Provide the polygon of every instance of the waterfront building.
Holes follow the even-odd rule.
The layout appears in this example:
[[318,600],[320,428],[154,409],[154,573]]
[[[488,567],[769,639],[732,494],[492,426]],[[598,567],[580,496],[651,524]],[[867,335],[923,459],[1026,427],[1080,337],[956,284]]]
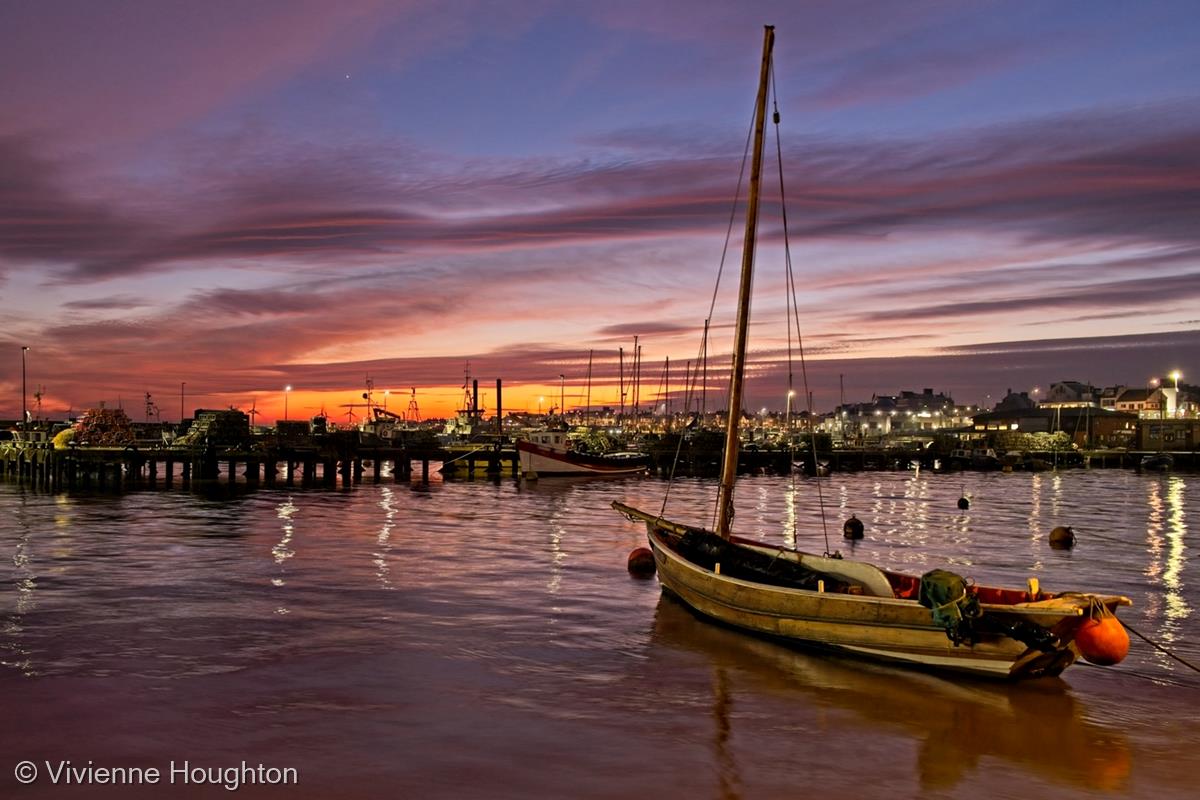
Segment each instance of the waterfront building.
[[1046,407],[1082,407],[1089,406],[1098,407],[1101,393],[1099,389],[1089,384],[1069,380],[1052,383],[1046,397],[1039,405]]
[[1016,393],[1010,388],[1008,388],[1005,397],[997,403],[993,411],[998,412],[1005,412],[1029,410],[1037,407],[1037,402],[1030,397],[1028,392],[1023,392]]
[[1166,412],[1167,400],[1162,387],[1150,388],[1125,388],[1117,394],[1114,400],[1114,410],[1134,414],[1145,417],[1163,416]]
[[1145,451],[1194,451],[1200,448],[1200,420],[1193,418],[1168,418],[1150,418],[1141,420],[1138,426],[1137,449]]
[[1090,406],[1013,408],[978,414],[973,417],[971,426],[974,431],[984,433],[997,433],[1013,431],[1024,433],[1066,433],[1072,443],[1081,448],[1113,448],[1134,446],[1138,427],[1138,418],[1136,414],[1112,411]]
[[921,393],[904,390],[897,395],[874,395],[870,402],[843,404],[837,407],[832,415],[825,417],[821,427],[834,436],[834,440],[855,446],[879,443],[886,436],[930,436],[935,432],[970,426],[971,415],[978,409],[957,405],[951,396],[925,388]]

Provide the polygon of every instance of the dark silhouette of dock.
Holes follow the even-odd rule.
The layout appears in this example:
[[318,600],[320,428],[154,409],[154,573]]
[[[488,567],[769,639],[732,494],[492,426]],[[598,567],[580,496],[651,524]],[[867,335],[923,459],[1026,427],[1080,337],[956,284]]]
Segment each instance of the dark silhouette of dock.
[[516,473],[516,449],[488,443],[461,445],[452,448],[433,444],[395,446],[383,443],[360,442],[351,437],[328,437],[323,442],[304,445],[274,445],[250,448],[202,446],[182,447],[129,445],[122,447],[71,446],[56,449],[50,442],[32,442],[0,451],[0,475],[51,491],[75,488],[169,487],[200,482],[240,482],[270,486],[331,487],[386,480],[410,481],[416,473],[427,482],[432,464],[444,464],[443,477],[475,477]]

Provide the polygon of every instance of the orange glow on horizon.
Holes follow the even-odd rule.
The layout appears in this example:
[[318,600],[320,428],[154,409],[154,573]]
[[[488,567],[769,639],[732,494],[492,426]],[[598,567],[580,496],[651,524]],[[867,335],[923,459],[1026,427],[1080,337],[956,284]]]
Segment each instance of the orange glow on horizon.
[[[287,397],[287,419],[307,420],[322,413],[331,421],[341,426],[360,423],[369,412],[362,388],[313,392],[293,386]],[[558,413],[560,397],[568,412],[587,405],[587,387],[573,383],[561,384],[555,382],[540,384],[502,385],[503,413],[520,412],[535,414],[541,413]],[[248,401],[242,396],[206,395],[199,406],[189,401],[187,411],[189,415],[197,408],[236,408],[249,413],[254,410],[254,424],[268,426],[284,417],[284,391],[257,394]],[[441,385],[417,388],[415,397],[421,420],[453,418],[464,406],[464,391],[461,385]],[[404,416],[408,411],[413,389],[385,388],[375,387],[371,404]],[[620,405],[618,386],[592,384],[591,405],[595,407]],[[495,383],[486,385],[481,381],[479,389],[479,404],[486,419],[495,415]],[[651,392],[643,385],[640,400],[643,409],[658,401],[657,387]],[[632,403],[632,390],[627,387],[627,403]],[[223,404],[216,401],[221,397],[227,398]]]

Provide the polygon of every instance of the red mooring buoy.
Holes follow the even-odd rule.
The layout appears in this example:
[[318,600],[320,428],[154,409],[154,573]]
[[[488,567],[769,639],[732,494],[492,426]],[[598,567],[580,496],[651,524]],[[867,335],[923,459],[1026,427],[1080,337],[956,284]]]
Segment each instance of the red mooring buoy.
[[1120,621],[1105,608],[1103,612],[1082,623],[1075,637],[1075,643],[1084,659],[1093,664],[1104,666],[1112,666],[1123,660],[1127,655],[1130,644],[1128,635]]
[[651,550],[644,547],[640,547],[635,549],[629,554],[627,566],[629,572],[634,575],[639,576],[649,576],[654,574],[656,570],[655,560]]

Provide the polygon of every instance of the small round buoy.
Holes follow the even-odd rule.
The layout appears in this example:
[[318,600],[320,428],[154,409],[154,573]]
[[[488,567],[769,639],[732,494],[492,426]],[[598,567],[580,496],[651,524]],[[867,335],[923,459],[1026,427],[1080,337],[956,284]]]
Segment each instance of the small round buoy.
[[1075,643],[1084,659],[1093,664],[1104,666],[1112,666],[1123,660],[1128,653],[1130,642],[1124,627],[1116,617],[1105,609],[1103,614],[1083,622],[1076,634]]
[[633,550],[628,557],[627,568],[630,573],[637,576],[649,576],[654,574],[656,570],[655,560],[651,550],[644,547],[640,547]]
[[958,509],[963,510],[968,510],[970,506],[970,502],[968,498],[964,495],[958,499],[957,504]]
[[1049,543],[1052,548],[1057,549],[1068,549],[1072,548],[1075,542],[1075,536],[1070,526],[1061,526],[1053,528],[1049,536]]
[[863,523],[852,514],[850,518],[844,522],[843,529],[844,538],[849,539],[859,539],[863,538],[864,532],[864,528]]

